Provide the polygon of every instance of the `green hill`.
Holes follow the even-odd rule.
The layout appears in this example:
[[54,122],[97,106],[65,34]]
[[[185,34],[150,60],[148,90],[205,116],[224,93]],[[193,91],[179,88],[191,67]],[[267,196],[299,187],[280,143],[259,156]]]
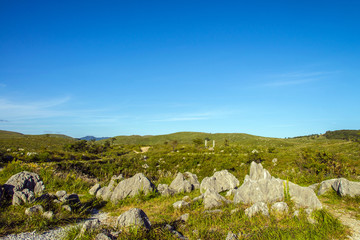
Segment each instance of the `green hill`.
[[65,135],[57,134],[30,135],[27,135],[15,132],[0,130],[0,148],[26,148],[27,151],[37,151],[43,149],[60,149],[66,144],[72,143],[76,141],[76,139]]
[[179,132],[170,134],[162,135],[151,135],[141,136],[137,135],[127,136],[117,136],[113,138],[117,139],[113,142],[116,144],[129,144],[150,145],[154,145],[163,144],[166,142],[176,141],[180,144],[192,144],[194,139],[200,139],[202,140],[209,139],[208,146],[212,146],[212,141],[215,140],[215,143],[223,145],[226,139],[230,143],[255,143],[272,140],[273,141],[284,141],[284,139],[270,138],[262,137],[241,133],[216,133],[190,132]]

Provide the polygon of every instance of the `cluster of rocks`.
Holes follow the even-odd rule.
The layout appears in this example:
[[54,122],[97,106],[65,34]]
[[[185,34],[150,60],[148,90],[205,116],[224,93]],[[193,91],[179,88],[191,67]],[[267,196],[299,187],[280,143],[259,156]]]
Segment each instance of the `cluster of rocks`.
[[[45,203],[61,204],[63,209],[71,212],[73,208],[77,208],[80,204],[80,200],[77,194],[69,194],[65,191],[59,191],[53,194],[44,193],[45,187],[38,174],[32,172],[24,171],[16,174],[10,177],[7,181],[0,189],[0,200],[8,200],[11,204],[15,206],[22,205],[29,205],[34,204],[25,210],[25,214],[29,216],[37,215],[41,215],[45,218],[50,219],[54,218],[54,211],[45,211],[41,203]],[[1,204],[5,201],[0,201]]]

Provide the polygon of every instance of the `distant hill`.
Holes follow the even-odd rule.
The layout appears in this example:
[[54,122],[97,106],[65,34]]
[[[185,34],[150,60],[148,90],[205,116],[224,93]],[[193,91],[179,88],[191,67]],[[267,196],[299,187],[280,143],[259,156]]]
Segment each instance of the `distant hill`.
[[337,130],[335,131],[327,131],[324,135],[326,138],[331,139],[340,139],[347,140],[360,141],[360,130]]
[[72,143],[76,141],[76,139],[65,135],[59,134],[52,134],[32,135],[28,135],[15,132],[0,130],[0,147],[7,148],[20,148],[18,147],[25,148],[28,150],[37,151],[41,149],[61,149],[66,144]]
[[102,137],[98,138],[93,136],[84,136],[86,137],[78,138],[80,140],[84,140],[88,141],[93,140],[97,141],[100,140],[108,139],[110,137]]
[[269,141],[270,139],[276,141],[283,141],[283,139],[262,137],[241,133],[214,133],[192,132],[178,132],[170,134],[162,135],[150,135],[142,136],[138,135],[126,136],[116,136],[114,142],[116,144],[128,144],[151,145],[163,144],[166,142],[176,141],[180,144],[192,144],[194,139],[198,138],[204,140],[209,139],[208,147],[213,145],[212,141],[215,140],[215,144],[224,144],[225,139],[230,143],[240,143],[245,142],[248,144],[256,143],[260,141]]

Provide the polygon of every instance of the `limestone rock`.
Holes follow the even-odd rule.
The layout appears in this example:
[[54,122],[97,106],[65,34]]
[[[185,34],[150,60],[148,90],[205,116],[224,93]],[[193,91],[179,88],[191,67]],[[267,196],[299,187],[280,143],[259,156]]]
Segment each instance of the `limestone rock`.
[[134,196],[138,194],[139,194],[141,190],[145,195],[150,193],[150,192],[154,191],[155,188],[148,178],[145,177],[143,173],[139,173],[128,179],[121,181],[116,187],[113,192],[111,196],[111,201],[114,203],[129,196]]
[[353,197],[358,196],[360,195],[360,182],[356,182],[350,181],[344,178],[339,178],[332,184],[332,188],[342,197],[347,196]]
[[26,209],[25,212],[26,215],[31,216],[35,214],[39,214],[43,212],[44,210],[42,206],[40,205],[36,205],[34,206],[33,206],[29,208]]
[[204,208],[207,209],[216,208],[228,203],[230,203],[230,201],[226,199],[218,193],[216,192],[211,190],[207,190],[204,195],[204,199],[203,204],[204,202]]
[[308,187],[302,187],[296,184],[272,177],[268,171],[259,163],[252,162],[250,168],[250,175],[246,175],[244,182],[236,191],[234,198],[234,203],[238,203],[242,202],[248,204],[259,202],[270,203],[281,201],[284,199],[284,185],[289,193],[291,200],[293,200],[297,207],[303,207],[307,208],[318,209],[322,208],[321,203],[312,189]]
[[205,191],[207,190],[211,190],[219,193],[220,192],[225,191],[236,188],[239,184],[239,180],[233,175],[226,170],[222,170],[222,171],[215,172],[213,176],[211,177],[206,177],[203,179],[201,183],[200,188],[201,193],[207,192]]
[[274,203],[271,207],[271,210],[274,212],[282,213],[286,213],[290,210],[289,209],[288,205],[284,202],[278,202]]
[[8,195],[12,197],[13,193],[16,191],[23,191],[24,189],[28,189],[29,191],[34,192],[35,195],[40,194],[41,194],[45,187],[44,183],[40,180],[40,177],[36,173],[25,171],[16,174],[10,177],[4,185],[5,190],[7,194]]
[[291,197],[291,199],[295,204],[296,207],[301,207],[315,209],[319,209],[323,208],[321,203],[312,189],[307,187],[302,187],[298,185],[291,182],[288,182],[289,188],[289,193]]
[[192,185],[189,181],[185,179],[184,175],[182,173],[178,173],[176,177],[171,183],[169,187],[169,188],[173,190],[177,193],[183,193],[190,192],[193,190],[193,186]]
[[250,176],[246,174],[244,182],[236,191],[234,198],[234,203],[238,203],[242,202],[248,204],[259,202],[274,202],[283,200],[284,196],[284,183],[282,179],[273,178],[265,168],[264,170],[263,165],[252,162],[250,168]]
[[182,201],[178,201],[173,204],[174,209],[180,209],[186,207],[188,207],[190,204],[188,202],[181,200]]
[[143,210],[137,208],[133,208],[121,214],[118,218],[116,222],[116,225],[119,227],[129,227],[136,226],[143,227],[148,230],[152,229],[151,228],[151,224],[147,216]]
[[95,184],[91,189],[90,187],[89,194],[92,195],[96,195],[97,191],[101,188],[100,184],[96,183],[98,184]]
[[204,199],[204,194],[199,195],[201,196],[195,197],[192,201],[192,202],[196,202]]
[[163,196],[170,196],[174,194],[175,192],[174,190],[170,189],[168,185],[166,184],[159,184],[157,188],[158,192]]
[[257,202],[250,207],[246,209],[245,210],[245,214],[249,217],[251,217],[258,213],[260,213],[265,216],[269,216],[269,210],[267,205],[263,202]]

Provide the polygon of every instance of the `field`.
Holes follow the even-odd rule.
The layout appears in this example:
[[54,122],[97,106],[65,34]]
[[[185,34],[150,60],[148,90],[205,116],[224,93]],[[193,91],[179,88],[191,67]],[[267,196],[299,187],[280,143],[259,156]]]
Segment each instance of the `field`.
[[[0,185],[4,184],[9,177],[25,169],[38,173],[45,183],[47,192],[54,193],[59,190],[65,190],[70,193],[75,192],[81,196],[81,200],[106,212],[115,217],[125,210],[134,207],[142,208],[148,215],[155,227],[149,232],[128,233],[123,238],[136,239],[173,239],[161,226],[168,223],[175,225],[176,229],[191,239],[225,239],[228,231],[237,232],[244,239],[331,239],[335,238],[340,239],[350,231],[344,226],[327,210],[316,212],[314,216],[319,224],[309,224],[304,214],[297,220],[290,214],[286,216],[273,216],[269,218],[259,216],[249,219],[240,211],[234,215],[228,213],[235,208],[244,209],[249,206],[225,206],[221,214],[209,215],[204,216],[201,204],[180,211],[172,209],[172,203],[183,198],[181,194],[166,198],[156,193],[149,196],[140,196],[124,200],[115,206],[110,203],[101,203],[88,194],[88,190],[94,183],[107,184],[112,176],[122,174],[126,179],[140,172],[145,174],[155,185],[163,183],[170,184],[178,172],[191,172],[197,175],[200,181],[205,177],[210,176],[216,171],[226,169],[239,179],[241,184],[245,176],[249,171],[249,164],[253,161],[259,162],[275,177],[288,180],[303,186],[307,186],[328,179],[342,177],[359,182],[360,161],[360,145],[356,134],[351,133],[351,137],[346,138],[346,133],[336,134],[314,135],[287,139],[267,138],[244,134],[216,134],[185,132],[155,136],[121,136],[99,141],[78,140],[62,135],[26,135],[0,130],[0,168]],[[60,220],[50,223],[42,222],[41,226],[35,222],[30,222],[24,217],[18,217],[24,209],[15,209],[2,206],[0,217],[0,235],[37,229],[41,230],[58,225],[62,225],[89,216],[87,211],[62,216]],[[335,194],[321,197],[321,201],[332,209],[345,209],[352,214],[355,219],[359,219],[358,199],[339,200]],[[187,224],[181,224],[175,220],[184,212],[191,212],[191,216]],[[187,195],[193,198],[201,194],[197,191]],[[16,228],[13,221],[17,217]],[[207,139],[208,147],[203,143]]]

